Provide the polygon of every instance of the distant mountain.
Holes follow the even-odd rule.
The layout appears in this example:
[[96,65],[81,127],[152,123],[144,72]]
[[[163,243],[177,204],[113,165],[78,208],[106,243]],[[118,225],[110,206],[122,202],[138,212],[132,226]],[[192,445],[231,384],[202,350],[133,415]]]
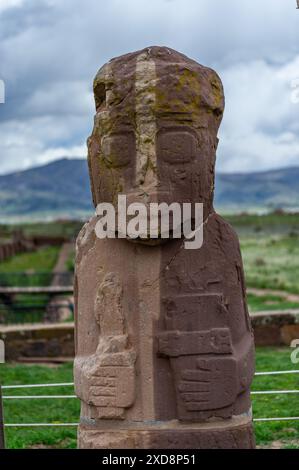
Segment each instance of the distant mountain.
[[233,210],[274,209],[288,209],[292,210],[299,209],[299,167],[291,167],[282,169],[251,173],[233,174],[218,174],[216,181],[215,206],[225,210],[229,209]]
[[64,216],[90,212],[92,207],[87,164],[85,160],[75,159],[61,159],[45,165],[14,173],[0,176],[0,217],[12,216],[51,215]]
[[[62,159],[40,167],[32,168],[28,170],[0,176],[0,216],[2,220],[19,217],[31,218],[48,217],[76,217],[92,213],[92,207],[87,164],[86,160],[74,159]],[[228,211],[262,210],[280,208],[294,209],[299,208],[299,167],[255,173],[239,174],[218,174],[216,180],[215,206],[223,212]]]

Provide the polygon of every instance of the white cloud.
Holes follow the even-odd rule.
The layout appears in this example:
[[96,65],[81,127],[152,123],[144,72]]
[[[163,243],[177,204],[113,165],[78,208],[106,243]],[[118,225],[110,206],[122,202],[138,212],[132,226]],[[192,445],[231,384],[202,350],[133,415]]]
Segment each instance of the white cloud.
[[112,0],[108,2],[68,0],[0,0],[1,29],[0,36],[1,78],[6,84],[6,104],[0,106],[0,131],[1,173],[73,153],[79,156],[92,126],[94,107],[91,92],[93,77],[100,66],[112,57],[155,44],[172,47],[217,70],[224,81],[227,102],[218,154],[218,168],[225,171],[245,171],[298,164],[298,106],[291,102],[291,81],[299,76],[299,47],[298,26],[299,14],[294,0],[248,0],[244,2],[233,0],[151,0]]
[[299,73],[299,55],[290,62],[281,66],[267,63],[263,61],[254,61],[247,63],[240,63],[224,69],[221,75],[223,80],[226,93],[226,110],[220,133],[220,143],[218,149],[218,168],[225,171],[247,171],[268,169],[291,165],[299,165],[299,125],[298,120],[299,104],[294,104],[292,100],[292,81]]
[[24,0],[0,0],[0,12],[10,8],[19,7],[24,3]]
[[[57,116],[29,119],[23,122],[15,121],[8,122],[0,126],[0,155],[5,155],[1,167],[2,173],[6,173],[18,170],[22,170],[31,166],[43,164],[53,160],[64,157],[83,158],[88,154],[84,137],[79,143],[71,144],[74,139],[74,133],[80,129],[81,121],[81,117],[75,118],[72,116],[67,120],[64,115],[60,120]],[[89,130],[85,129],[86,136]]]
[[30,116],[37,115],[43,116],[56,115],[77,115],[86,116],[87,120],[90,116],[90,112],[94,103],[93,95],[90,84],[83,81],[73,81],[59,81],[51,83],[45,83],[45,87],[41,86],[32,92],[25,101],[22,113],[27,114],[27,112]]

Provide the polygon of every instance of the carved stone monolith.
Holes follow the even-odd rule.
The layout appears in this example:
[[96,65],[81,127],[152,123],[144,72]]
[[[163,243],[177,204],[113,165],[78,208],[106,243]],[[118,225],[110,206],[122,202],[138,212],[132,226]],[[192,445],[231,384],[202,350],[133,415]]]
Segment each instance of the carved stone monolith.
[[214,171],[218,129],[223,115],[224,99],[221,81],[215,72],[171,49],[163,47],[151,47],[112,60],[100,69],[94,83],[96,110],[94,129],[88,141],[90,177],[94,204],[111,203],[118,210],[117,202],[119,194],[126,195],[129,203],[203,203],[203,246],[198,249],[186,249],[182,238],[148,239],[98,238],[95,232],[98,217],[93,217],[81,230],[77,242],[75,293],[76,333],[75,387],[82,404],[78,440],[79,448],[253,448],[255,444],[252,426],[250,388],[254,372],[254,342],[247,308],[243,268],[238,239],[232,228],[213,210]]

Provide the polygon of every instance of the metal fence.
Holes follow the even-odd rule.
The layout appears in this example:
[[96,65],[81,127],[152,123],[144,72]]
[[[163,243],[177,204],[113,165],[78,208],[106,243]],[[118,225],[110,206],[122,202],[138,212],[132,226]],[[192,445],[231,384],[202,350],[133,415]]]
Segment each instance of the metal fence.
[[1,385],[0,387],[0,449],[4,449],[5,447],[4,427],[4,422],[3,409],[2,400],[2,396]]
[[[22,428],[45,427],[76,427],[80,424],[78,422],[68,423],[67,422],[61,423],[6,423],[3,416],[1,399],[1,385],[0,388],[0,448],[4,448],[4,428]],[[2,400],[22,400],[61,399],[77,399],[76,395],[72,394],[68,395],[60,395],[49,394],[45,395],[2,395]],[[6,385],[2,386],[2,390],[5,392],[7,390],[45,388],[70,387],[74,386],[73,381],[68,383],[54,383],[40,384],[18,385]],[[293,421],[299,421],[299,416],[293,416],[285,417],[274,416],[272,417],[254,417],[252,421],[259,423]],[[262,391],[252,391],[251,395],[267,395],[272,394],[276,395],[283,394],[299,394],[299,390],[264,390]],[[283,371],[256,372],[255,377],[265,376],[269,376],[285,374],[299,374],[299,370],[287,370]]]

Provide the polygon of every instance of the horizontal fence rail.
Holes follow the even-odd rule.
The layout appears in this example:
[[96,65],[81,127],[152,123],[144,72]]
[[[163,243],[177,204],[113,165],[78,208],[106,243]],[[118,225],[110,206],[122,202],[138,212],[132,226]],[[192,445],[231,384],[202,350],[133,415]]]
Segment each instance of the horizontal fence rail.
[[[77,399],[77,395],[19,395],[21,396],[13,395],[3,395],[2,400],[14,400],[57,399]],[[4,428],[13,428],[48,427],[75,427],[79,426],[79,423],[4,423]],[[7,385],[1,386],[2,390],[27,389],[33,388],[74,387],[74,382],[68,382],[66,383],[29,384],[27,385]],[[253,418],[253,422],[257,423],[270,422],[299,421],[299,417],[296,416],[292,417],[275,417]],[[284,394],[299,394],[299,390],[266,390],[264,391],[252,391],[251,395],[267,395],[271,394],[275,395]],[[298,374],[299,370],[286,370],[284,371],[255,372],[255,376],[266,376],[286,374]]]
[[255,376],[268,376],[273,375],[290,374],[298,374],[299,372],[299,370],[289,370],[285,371],[279,371],[261,372],[257,372],[256,371]]
[[[75,427],[79,426],[79,423],[8,423],[3,426],[7,427]],[[299,420],[299,417],[275,417],[273,418],[255,418],[254,417],[253,422],[264,422],[291,421],[295,421]]]
[[6,287],[0,286],[0,294],[6,294],[10,295],[15,294],[54,294],[73,293],[73,286],[71,285],[67,285],[65,286],[57,286],[35,287],[37,286],[31,287]]
[[[75,395],[38,395],[32,396],[28,395],[20,396],[22,395],[11,396],[13,395],[8,395],[6,396],[2,396],[3,399],[60,399],[67,398],[71,399],[73,398],[77,398],[77,396]],[[254,395],[258,395],[277,394],[275,395],[282,394],[291,394],[289,393],[298,394],[299,390],[279,390],[271,391],[273,390],[268,390],[266,391],[252,391],[251,394]]]
[[3,426],[8,427],[76,427],[80,424],[78,423],[23,423],[16,423],[18,424],[12,423],[8,423]]
[[276,418],[256,418],[252,420],[255,422],[263,422],[280,421],[294,421],[299,420],[299,417],[278,417]]
[[[33,388],[52,387],[59,387],[74,386],[74,382],[69,382],[67,383],[58,383],[36,384],[31,384],[25,385],[27,384],[17,385],[2,385],[2,390],[9,389]],[[278,374],[293,374],[291,373],[298,374],[299,370],[288,370],[286,371],[277,371],[261,372],[257,372],[256,371],[255,376],[280,375]],[[251,392],[254,393],[256,392]]]
[[15,389],[34,388],[53,387],[61,387],[74,386],[74,383],[50,383],[47,384],[39,384],[21,385],[15,385],[1,386],[2,390],[9,389]]
[[77,398],[77,396],[75,395],[41,395],[29,396],[24,395],[26,396],[2,396],[3,399],[46,399],[70,399]]
[[257,395],[257,394],[261,395],[272,394],[289,394],[293,393],[294,394],[298,394],[299,392],[299,390],[269,390],[267,391],[252,391],[251,394]]

